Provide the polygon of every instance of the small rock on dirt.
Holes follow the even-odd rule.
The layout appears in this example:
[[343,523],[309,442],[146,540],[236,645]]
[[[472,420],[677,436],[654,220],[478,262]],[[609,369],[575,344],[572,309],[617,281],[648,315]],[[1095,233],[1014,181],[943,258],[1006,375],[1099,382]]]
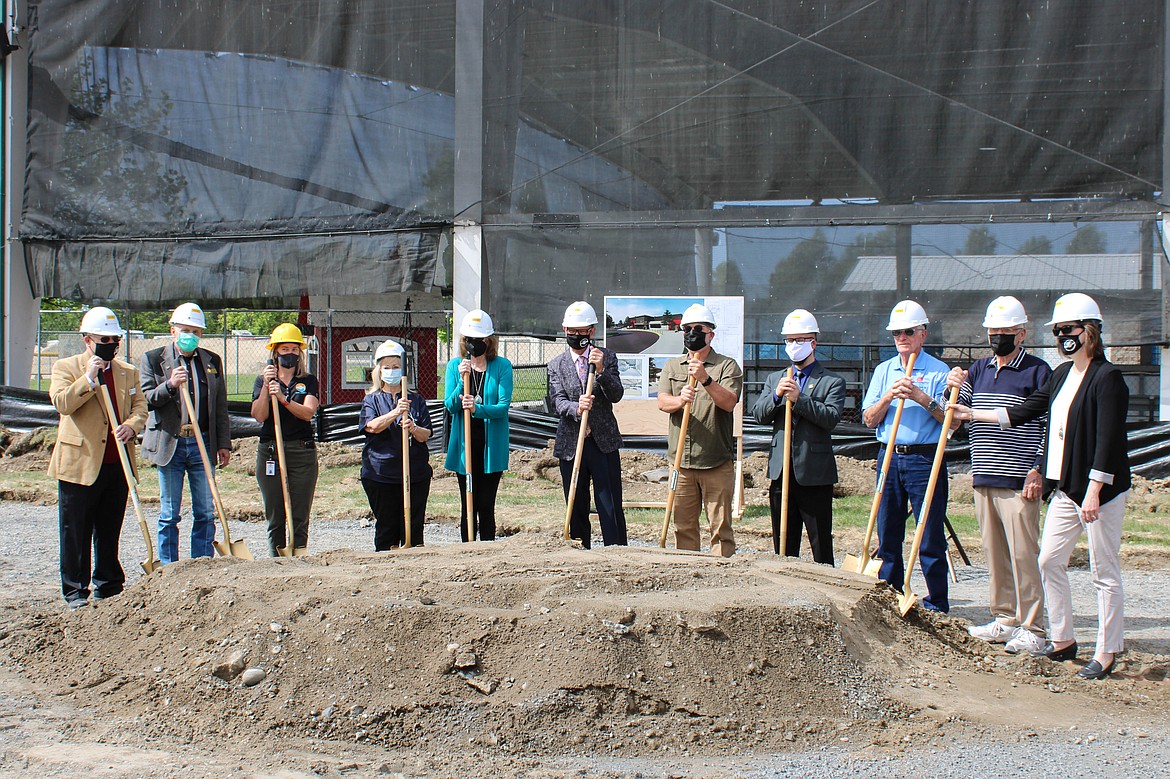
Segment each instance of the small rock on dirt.
[[242,682],[245,687],[251,687],[256,685],[263,681],[266,677],[266,672],[260,668],[253,667],[245,670],[241,677]]

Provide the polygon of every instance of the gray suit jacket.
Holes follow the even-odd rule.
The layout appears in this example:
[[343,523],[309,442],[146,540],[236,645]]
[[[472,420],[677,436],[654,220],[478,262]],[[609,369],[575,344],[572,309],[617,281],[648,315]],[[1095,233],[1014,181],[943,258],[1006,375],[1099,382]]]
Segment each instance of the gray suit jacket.
[[[792,458],[792,474],[798,484],[807,486],[836,484],[838,477],[836,463],[832,448],[831,433],[840,421],[845,401],[845,383],[843,378],[822,368],[819,363],[815,363],[803,390],[793,407]],[[785,402],[775,403],[774,392],[780,379],[787,374],[785,370],[770,374],[766,379],[764,392],[756,399],[752,409],[753,416],[761,424],[772,424],[773,436],[769,462],[769,479],[780,479],[783,466],[783,433],[785,410]]]
[[[173,343],[148,351],[141,357],[140,368],[142,385],[148,405],[149,415],[143,439],[142,455],[152,463],[161,466],[168,464],[174,455],[181,422],[181,397],[171,393],[167,380],[179,363],[177,351]],[[206,374],[207,386],[207,404],[209,419],[209,454],[214,465],[215,452],[219,449],[230,449],[230,426],[227,405],[227,396],[222,363],[219,356],[199,347],[197,353]]]
[[[570,460],[574,457],[580,422],[577,412],[577,404],[584,391],[571,351],[567,350],[556,357],[548,364],[548,383],[550,396],[559,419],[553,454],[560,459]],[[613,412],[613,404],[619,402],[624,395],[624,388],[618,373],[616,352],[594,346],[604,353],[603,367],[594,380],[594,402],[588,421],[592,439],[601,451],[607,453],[615,451],[621,447],[623,442]]]

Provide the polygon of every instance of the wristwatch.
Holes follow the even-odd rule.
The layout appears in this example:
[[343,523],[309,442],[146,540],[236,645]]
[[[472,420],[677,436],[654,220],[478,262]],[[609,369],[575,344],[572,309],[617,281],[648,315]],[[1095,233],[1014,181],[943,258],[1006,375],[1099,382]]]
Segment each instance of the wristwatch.
[[928,406],[928,411],[932,413],[940,409],[940,405],[936,400],[932,399],[931,400]]
[[713,381],[713,377],[709,375],[705,381],[701,382],[701,386],[706,387],[708,387]]

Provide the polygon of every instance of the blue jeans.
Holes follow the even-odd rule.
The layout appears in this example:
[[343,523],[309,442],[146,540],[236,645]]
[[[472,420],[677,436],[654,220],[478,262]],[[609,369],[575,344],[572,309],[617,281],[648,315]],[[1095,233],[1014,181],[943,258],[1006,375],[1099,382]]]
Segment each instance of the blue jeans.
[[168,464],[158,468],[160,487],[160,512],[158,524],[159,560],[165,564],[177,561],[179,556],[178,541],[179,534],[178,527],[182,515],[181,508],[183,480],[186,473],[191,493],[193,521],[191,532],[191,557],[210,557],[213,553],[212,543],[215,536],[215,515],[211,491],[203,466],[196,440],[191,437],[178,439],[174,455]]
[[[904,586],[905,570],[903,551],[907,521],[911,507],[916,518],[920,517],[933,459],[924,455],[895,453],[892,457],[881,500],[877,522],[879,539],[878,556],[881,561],[880,577],[900,592]],[[948,495],[948,481],[945,470],[940,472],[920,548],[919,557],[928,592],[923,604],[927,609],[949,612],[947,550],[944,524]],[[884,450],[878,454],[879,462],[884,455]]]

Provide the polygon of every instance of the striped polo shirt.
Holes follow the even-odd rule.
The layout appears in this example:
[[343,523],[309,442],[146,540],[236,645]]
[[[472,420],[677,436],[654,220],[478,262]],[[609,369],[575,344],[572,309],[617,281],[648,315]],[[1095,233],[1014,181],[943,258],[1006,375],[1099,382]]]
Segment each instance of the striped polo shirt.
[[[1003,429],[996,423],[969,422],[973,486],[1001,487],[1022,490],[1028,470],[1038,466],[1047,420],[1045,416],[1018,427]],[[1052,372],[1046,362],[1021,349],[1012,361],[1000,369],[995,357],[975,363],[960,390],[959,403],[978,409],[995,409],[1017,405],[1045,384]]]

